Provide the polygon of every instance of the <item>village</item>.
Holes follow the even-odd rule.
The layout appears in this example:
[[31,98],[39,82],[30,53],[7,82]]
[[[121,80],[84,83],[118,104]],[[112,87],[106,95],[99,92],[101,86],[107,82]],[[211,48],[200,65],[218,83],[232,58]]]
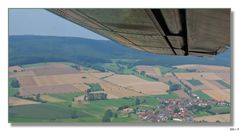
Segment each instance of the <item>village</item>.
[[[101,66],[106,69],[102,71],[96,69],[67,63],[46,63],[27,66],[17,66],[9,67],[10,88],[9,105],[11,110],[30,106],[34,108],[37,106],[47,106],[46,109],[56,105],[67,108],[66,110],[74,110],[67,114],[75,120],[84,118],[78,117],[87,112],[87,115],[97,114],[95,117],[88,117],[96,121],[100,121],[106,111],[110,112],[118,117],[114,117],[107,118],[107,121],[112,121],[120,119],[124,119],[128,121],[170,122],[226,122],[230,121],[230,86],[227,85],[231,80],[227,77],[230,71],[226,67],[199,65],[187,65],[170,68],[169,67],[143,66],[142,65],[130,68],[124,65],[114,64],[108,64]],[[17,110],[13,114],[23,113]],[[96,113],[97,109],[102,111]],[[78,114],[73,112],[80,112]]]
[[[139,110],[137,113],[141,119],[153,122],[163,122],[174,121],[183,122],[181,121],[187,122],[191,122],[195,119],[193,119],[193,114],[199,111],[205,110],[206,111],[210,110],[212,107],[213,106],[225,106],[229,107],[231,105],[227,102],[223,101],[210,100],[194,99],[167,99],[169,100],[162,99],[164,100],[160,100],[160,103],[157,107],[156,105],[156,109],[152,111],[143,111]],[[163,109],[158,111],[157,109]]]

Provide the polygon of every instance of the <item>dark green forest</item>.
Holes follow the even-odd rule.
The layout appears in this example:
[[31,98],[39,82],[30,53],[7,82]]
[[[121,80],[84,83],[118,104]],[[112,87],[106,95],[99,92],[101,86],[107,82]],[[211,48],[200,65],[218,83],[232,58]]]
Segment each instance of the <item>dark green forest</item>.
[[30,64],[34,63],[45,62],[71,62],[79,64],[88,65],[103,63],[110,63],[112,59],[138,59],[138,61],[134,61],[133,65],[155,65],[170,66],[184,64],[200,64],[217,65],[230,66],[230,48],[224,53],[214,57],[210,58],[193,57],[189,56],[186,57],[182,56],[174,56],[153,54],[140,51],[122,45],[110,40],[98,40],[88,39],[76,37],[66,37],[44,36],[23,35],[21,36],[9,36],[9,66],[16,65]]

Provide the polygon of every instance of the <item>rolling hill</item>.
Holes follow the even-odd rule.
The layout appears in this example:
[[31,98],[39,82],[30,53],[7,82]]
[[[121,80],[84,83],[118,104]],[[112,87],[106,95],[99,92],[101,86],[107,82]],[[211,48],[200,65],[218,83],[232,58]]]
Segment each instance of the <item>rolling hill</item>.
[[211,58],[204,58],[188,56],[178,56],[160,55],[143,52],[138,50],[126,47],[113,41],[107,40],[96,40],[77,37],[67,37],[45,36],[23,35],[19,36],[9,36],[9,66],[35,63],[42,62],[54,62],[61,61],[72,62],[82,64],[91,64],[104,63],[111,62],[111,59],[138,59],[140,60],[133,64],[153,65],[158,64],[164,66],[169,66],[185,64],[200,64],[217,65],[230,66],[230,49],[223,53]]

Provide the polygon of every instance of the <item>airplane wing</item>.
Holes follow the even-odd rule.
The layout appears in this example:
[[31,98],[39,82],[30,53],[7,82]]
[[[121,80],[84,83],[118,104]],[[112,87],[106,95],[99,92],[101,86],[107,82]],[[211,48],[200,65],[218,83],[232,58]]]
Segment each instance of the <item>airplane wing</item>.
[[90,30],[126,46],[147,52],[159,54],[173,55],[188,56],[188,55],[195,56],[212,56],[224,52],[230,45],[230,9],[47,9],[47,10],[64,18]]

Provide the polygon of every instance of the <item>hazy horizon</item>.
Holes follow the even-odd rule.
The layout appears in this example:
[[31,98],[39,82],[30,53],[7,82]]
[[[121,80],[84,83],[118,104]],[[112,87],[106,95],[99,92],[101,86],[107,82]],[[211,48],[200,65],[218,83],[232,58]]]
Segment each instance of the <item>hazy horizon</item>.
[[9,9],[9,35],[33,35],[54,36],[62,36],[77,37],[103,40],[107,40],[108,39],[91,31],[85,28],[75,24],[56,15],[51,13],[44,9]]

